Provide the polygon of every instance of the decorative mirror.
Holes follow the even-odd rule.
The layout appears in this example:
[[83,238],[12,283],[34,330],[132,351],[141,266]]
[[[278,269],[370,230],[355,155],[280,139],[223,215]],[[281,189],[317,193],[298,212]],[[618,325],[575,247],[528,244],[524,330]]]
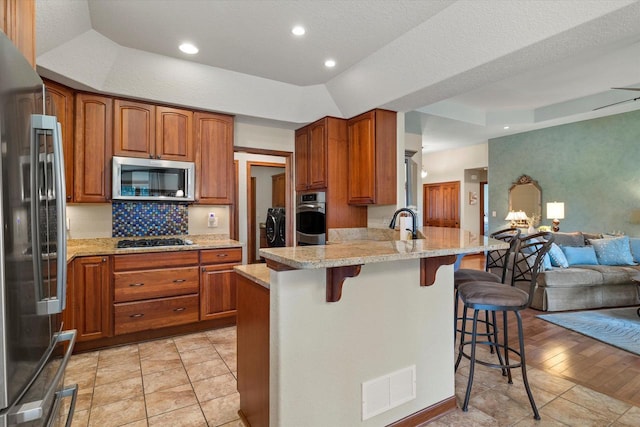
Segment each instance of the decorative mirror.
[[541,189],[536,181],[527,175],[522,175],[512,185],[509,190],[509,211],[524,211],[528,217],[536,216],[539,219],[542,213],[541,204]]

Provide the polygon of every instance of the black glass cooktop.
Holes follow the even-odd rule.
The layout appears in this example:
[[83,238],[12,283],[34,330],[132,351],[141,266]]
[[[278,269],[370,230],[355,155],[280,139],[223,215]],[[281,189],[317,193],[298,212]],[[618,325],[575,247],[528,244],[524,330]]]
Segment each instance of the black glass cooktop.
[[131,240],[127,239],[118,241],[117,248],[133,248],[146,247],[169,246],[179,246],[188,244],[185,240],[178,238],[151,238],[149,239],[141,239]]

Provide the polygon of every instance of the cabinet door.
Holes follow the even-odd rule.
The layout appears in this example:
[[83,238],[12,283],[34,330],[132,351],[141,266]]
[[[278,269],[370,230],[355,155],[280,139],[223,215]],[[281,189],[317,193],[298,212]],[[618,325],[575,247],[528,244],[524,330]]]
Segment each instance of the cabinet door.
[[199,149],[199,160],[197,164],[198,174],[197,184],[198,203],[205,204],[232,204],[234,200],[235,175],[233,155],[233,118],[229,116],[205,113],[195,113],[196,129],[196,145]]
[[348,121],[348,155],[349,163],[348,186],[348,202],[354,204],[370,204],[375,203],[375,180],[373,176],[375,172],[375,129],[374,116],[373,112],[368,112]]
[[78,341],[84,341],[102,338],[111,336],[111,311],[109,269],[110,262],[108,257],[97,256],[93,257],[82,257],[74,260],[74,281],[73,286],[75,309],[75,326],[78,331]]
[[113,112],[113,104],[112,99],[101,96],[80,93],[76,95],[75,122],[74,165],[74,178],[75,184],[74,201],[79,202],[107,202],[111,196],[111,163]]
[[35,0],[0,0],[0,28],[21,52],[35,69]]
[[155,106],[147,104],[117,99],[114,102],[114,119],[113,154],[119,156],[147,158],[152,158],[155,154]]
[[236,308],[236,288],[235,275],[232,264],[218,265],[203,266],[201,269],[200,288],[200,320],[205,320],[234,315]]
[[303,127],[305,128],[298,129],[295,134],[295,179],[296,191],[304,191],[308,189],[308,161],[309,153],[308,146],[309,144],[308,127]]
[[54,111],[61,126],[63,145],[63,153],[65,164],[66,198],[66,202],[72,202],[74,193],[74,165],[73,134],[74,94],[72,90],[64,86],[46,80],[45,85],[47,90],[46,101],[46,109],[47,113]]
[[193,162],[195,157],[193,139],[193,112],[187,110],[158,106],[156,109],[156,140],[155,157],[159,159],[185,161]]
[[281,173],[272,176],[272,206],[277,207],[286,207],[286,186],[285,173]]
[[326,189],[327,185],[327,165],[328,161],[327,154],[327,140],[325,120],[322,120],[313,124],[309,127],[308,164],[308,189]]

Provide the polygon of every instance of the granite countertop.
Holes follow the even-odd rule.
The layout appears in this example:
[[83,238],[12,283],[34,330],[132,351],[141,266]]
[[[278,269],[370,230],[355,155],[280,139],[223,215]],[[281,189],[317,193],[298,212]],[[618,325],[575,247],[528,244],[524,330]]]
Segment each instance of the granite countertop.
[[[238,247],[243,247],[242,243],[235,240],[229,239],[227,235],[211,235],[191,235],[169,236],[138,237],[126,238],[101,238],[79,239],[71,239],[67,240],[67,262],[78,256],[108,255],[157,252],[181,251],[190,250],[212,249]],[[179,238],[192,241],[193,245],[169,246],[163,246],[136,248],[125,248],[119,249],[116,247],[118,240],[129,239],[156,238],[156,237],[169,238]]]
[[435,227],[423,227],[419,231],[424,238],[410,241],[396,240],[395,234],[375,229],[344,229],[340,231],[341,239],[336,238],[332,244],[326,245],[271,248],[260,249],[259,254],[264,258],[298,269],[310,269],[335,267],[401,260],[481,252],[486,250],[507,249],[508,244],[498,240],[459,229]]
[[255,264],[252,264],[235,266],[234,269],[237,273],[247,278],[248,279],[261,285],[267,289],[270,289],[270,270],[265,263],[259,263]]

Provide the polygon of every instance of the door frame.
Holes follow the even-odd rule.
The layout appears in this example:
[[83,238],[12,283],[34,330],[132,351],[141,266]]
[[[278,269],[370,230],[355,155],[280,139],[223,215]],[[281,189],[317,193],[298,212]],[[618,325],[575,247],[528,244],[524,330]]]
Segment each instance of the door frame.
[[[484,214],[485,196],[486,198],[484,186],[489,183],[486,181],[481,181],[479,182],[480,188],[479,202],[480,206],[479,214],[480,228],[479,226],[480,235],[484,235]],[[487,218],[489,214],[489,212],[488,211],[487,214]]]

